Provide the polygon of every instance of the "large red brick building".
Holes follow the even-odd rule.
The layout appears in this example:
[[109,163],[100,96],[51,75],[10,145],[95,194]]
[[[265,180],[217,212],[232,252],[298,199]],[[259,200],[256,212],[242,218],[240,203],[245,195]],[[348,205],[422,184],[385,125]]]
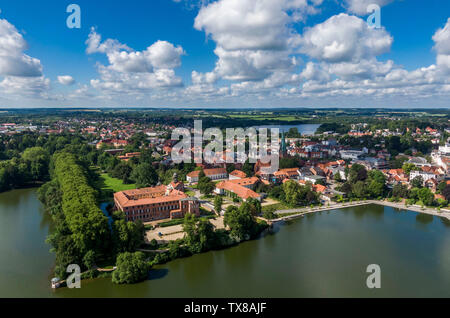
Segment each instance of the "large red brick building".
[[189,197],[183,192],[163,185],[158,187],[130,190],[114,193],[115,207],[119,210],[124,212],[127,220],[132,221],[140,220],[144,222],[166,219],[172,219],[183,218],[188,213],[200,215],[198,199]]

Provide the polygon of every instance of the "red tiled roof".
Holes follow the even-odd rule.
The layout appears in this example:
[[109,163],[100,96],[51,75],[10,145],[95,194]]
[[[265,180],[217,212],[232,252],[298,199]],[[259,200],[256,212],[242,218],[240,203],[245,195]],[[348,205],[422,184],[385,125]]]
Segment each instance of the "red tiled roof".
[[[204,169],[204,172],[207,177],[209,176],[221,174],[226,174],[227,172],[225,168],[214,168],[212,169]],[[196,171],[191,172],[186,176],[193,177],[198,177],[200,173],[200,169]]]
[[241,198],[245,200],[249,198],[253,198],[256,199],[260,197],[261,196],[252,190],[247,188],[243,186],[235,183],[230,181],[223,181],[216,185],[217,189],[221,189],[234,193]]
[[174,190],[170,192],[166,195],[166,186],[160,186],[152,188],[137,189],[124,191],[115,193],[114,197],[122,207],[129,207],[147,205],[153,204],[173,201],[177,201],[188,197],[186,194],[180,191]]
[[240,170],[235,170],[229,174],[236,177],[245,178],[247,177],[246,173]]
[[274,173],[275,176],[285,176],[289,177],[293,175],[298,175],[298,168],[287,168],[285,169],[281,169]]
[[326,186],[321,185],[319,184],[315,184],[317,185],[313,185],[313,189],[315,192],[319,192],[324,193],[326,190]]
[[228,180],[229,182],[243,186],[253,185],[259,182],[259,178],[255,177],[250,177],[252,178],[236,179],[232,180]]

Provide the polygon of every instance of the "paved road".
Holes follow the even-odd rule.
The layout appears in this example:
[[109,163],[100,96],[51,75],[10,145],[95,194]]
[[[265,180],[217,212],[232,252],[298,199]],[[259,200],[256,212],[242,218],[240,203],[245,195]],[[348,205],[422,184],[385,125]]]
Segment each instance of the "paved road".
[[[344,203],[330,204],[330,206],[310,208],[305,208],[285,210],[276,211],[275,213],[281,217],[272,221],[274,222],[292,219],[300,217],[306,214],[324,211],[350,207],[361,206],[371,204],[376,204],[400,209],[404,209],[416,212],[423,213],[446,218],[450,220],[450,210],[442,209],[439,213],[436,209],[428,208],[423,208],[419,206],[407,206],[403,203],[397,203],[384,201],[372,200],[365,201],[361,201],[349,203]],[[297,213],[296,215],[282,216],[284,214],[290,214],[292,213]]]
[[347,207],[358,206],[370,204],[368,201],[357,201],[359,202],[345,203],[332,203],[328,206],[321,206],[323,207],[315,206],[314,208],[308,207],[294,209],[280,210],[273,212],[276,214],[282,215],[283,214],[299,213],[303,212],[320,211],[330,210],[342,208]]

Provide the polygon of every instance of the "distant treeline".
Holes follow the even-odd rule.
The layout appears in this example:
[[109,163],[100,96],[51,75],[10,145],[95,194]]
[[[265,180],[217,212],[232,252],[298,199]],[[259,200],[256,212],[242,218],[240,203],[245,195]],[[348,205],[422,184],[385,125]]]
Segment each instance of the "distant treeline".
[[[0,136],[0,192],[22,187],[39,185],[49,180],[49,166],[50,158],[55,152],[64,150],[69,152],[78,154],[86,158],[97,158],[98,151],[93,147],[89,146],[82,136],[65,134],[57,135],[41,135],[37,133],[24,133],[11,136]],[[88,165],[87,161],[84,165]]]

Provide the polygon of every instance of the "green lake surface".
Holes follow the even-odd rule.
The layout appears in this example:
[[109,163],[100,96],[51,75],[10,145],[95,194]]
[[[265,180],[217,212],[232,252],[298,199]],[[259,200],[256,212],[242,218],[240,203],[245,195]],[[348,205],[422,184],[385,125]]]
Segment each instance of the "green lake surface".
[[[36,189],[23,189],[0,194],[0,297],[450,297],[450,222],[446,219],[374,205],[316,213],[288,223],[276,225],[271,233],[257,240],[244,243],[228,249],[206,253],[183,259],[179,259],[153,269],[148,280],[140,284],[119,286],[112,284],[110,278],[82,281],[82,288],[78,290],[63,288],[54,291],[49,287],[54,257],[44,240],[51,229],[51,222],[37,198]],[[381,289],[367,289],[366,280],[369,275],[366,271],[368,264],[378,264],[381,268]]]

